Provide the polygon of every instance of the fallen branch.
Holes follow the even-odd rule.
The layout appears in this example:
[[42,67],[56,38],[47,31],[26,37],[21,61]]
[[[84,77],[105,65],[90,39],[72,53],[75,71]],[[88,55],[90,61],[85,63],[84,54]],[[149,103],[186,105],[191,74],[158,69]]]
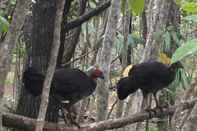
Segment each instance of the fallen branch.
[[[107,120],[102,121],[93,123],[86,125],[81,125],[81,127],[80,131],[84,131],[82,130],[89,131],[94,131],[100,129],[102,130],[109,129],[119,128],[124,126],[138,122],[142,122],[145,120],[155,118],[159,118],[163,116],[171,115],[175,112],[176,108],[180,108],[181,106],[182,110],[184,110],[192,108],[197,100],[197,99],[194,99],[194,100],[187,102],[174,106],[172,106],[168,108],[164,108],[162,112],[160,109],[154,109],[154,111],[155,113],[152,112],[151,114],[147,112],[144,111],[127,117],[115,119]],[[29,118],[13,114],[9,113],[3,113],[3,125],[9,127],[22,129],[29,130],[33,130],[35,126],[36,122],[36,120]],[[45,129],[46,129],[50,131],[54,130],[59,131],[79,131],[79,129],[75,127],[66,127],[63,125],[54,124],[54,123],[45,122],[44,130]]]

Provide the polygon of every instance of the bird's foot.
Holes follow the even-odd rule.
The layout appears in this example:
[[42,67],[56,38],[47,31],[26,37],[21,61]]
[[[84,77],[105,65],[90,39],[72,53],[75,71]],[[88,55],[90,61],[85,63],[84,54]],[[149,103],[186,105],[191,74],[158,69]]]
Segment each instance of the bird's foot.
[[74,125],[79,129],[81,129],[80,125],[75,121],[72,121],[71,119],[71,124]]
[[69,112],[67,115],[68,119],[69,117],[70,123],[70,124],[76,126],[79,130],[81,128],[79,124],[75,121],[74,115],[73,115]]

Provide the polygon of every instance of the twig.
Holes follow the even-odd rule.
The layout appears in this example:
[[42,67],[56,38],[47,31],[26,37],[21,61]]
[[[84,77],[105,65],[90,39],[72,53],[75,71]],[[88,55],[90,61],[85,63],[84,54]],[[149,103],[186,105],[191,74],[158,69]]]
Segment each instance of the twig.
[[107,119],[109,119],[112,112],[114,108],[118,101],[118,99],[116,99],[114,103],[113,103],[109,112],[107,116]]
[[61,65],[64,66],[65,68],[65,66],[70,64],[78,60],[79,60],[84,57],[90,54],[91,53],[95,52],[97,50],[93,49],[95,50],[92,50],[82,55],[77,58],[74,59],[74,60],[67,62]]
[[114,58],[111,62],[112,65],[116,60],[118,60],[119,57],[120,59],[120,55],[118,55],[118,56]]

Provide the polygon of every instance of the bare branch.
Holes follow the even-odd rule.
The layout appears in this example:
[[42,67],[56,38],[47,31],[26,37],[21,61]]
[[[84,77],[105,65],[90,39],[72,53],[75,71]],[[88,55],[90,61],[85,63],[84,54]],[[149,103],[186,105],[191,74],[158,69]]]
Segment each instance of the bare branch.
[[71,21],[65,25],[65,30],[67,31],[79,26],[85,22],[86,21],[87,21],[92,18],[92,17],[97,15],[106,9],[112,4],[110,3],[112,2],[108,1],[106,2],[94,9],[81,16],[76,19],[72,21]]

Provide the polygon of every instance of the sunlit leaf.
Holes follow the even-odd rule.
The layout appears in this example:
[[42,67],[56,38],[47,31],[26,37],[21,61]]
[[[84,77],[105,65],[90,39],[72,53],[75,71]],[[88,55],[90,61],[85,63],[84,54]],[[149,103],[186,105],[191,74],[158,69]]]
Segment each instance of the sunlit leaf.
[[0,32],[7,32],[9,27],[9,23],[8,22],[4,17],[0,16]]
[[130,12],[131,10],[134,15],[139,15],[143,12],[144,8],[144,0],[129,0],[129,6]]
[[189,13],[196,13],[197,11],[197,2],[188,2],[186,3],[182,6],[183,10],[184,10]]
[[172,63],[174,63],[193,53],[197,51],[197,38],[195,38],[190,40],[189,40],[182,46],[178,48],[175,52],[172,57]]

